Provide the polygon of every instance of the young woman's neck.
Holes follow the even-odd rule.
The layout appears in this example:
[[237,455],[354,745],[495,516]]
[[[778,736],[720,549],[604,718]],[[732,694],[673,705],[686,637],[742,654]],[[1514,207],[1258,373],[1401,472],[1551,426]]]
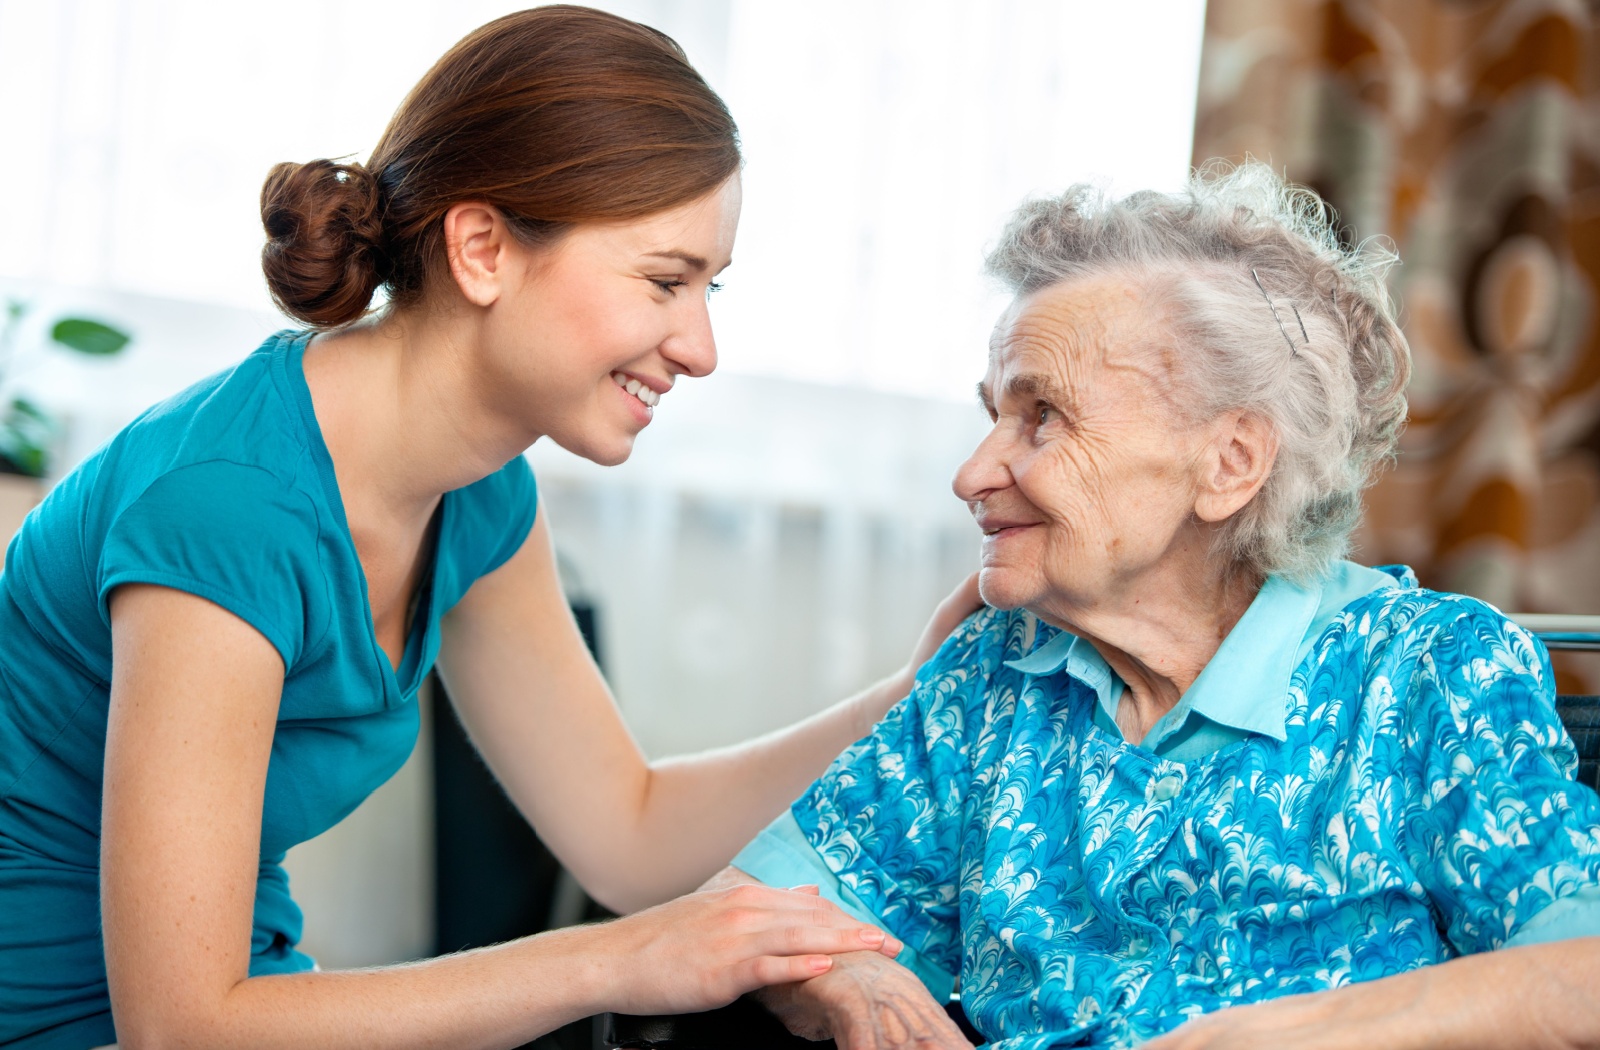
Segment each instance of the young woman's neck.
[[313,339],[304,357],[305,374],[319,423],[335,465],[347,514],[405,520],[430,515],[441,494],[485,477],[531,445],[539,436],[494,415],[473,383],[475,348],[471,320],[440,316],[440,311],[396,311]]

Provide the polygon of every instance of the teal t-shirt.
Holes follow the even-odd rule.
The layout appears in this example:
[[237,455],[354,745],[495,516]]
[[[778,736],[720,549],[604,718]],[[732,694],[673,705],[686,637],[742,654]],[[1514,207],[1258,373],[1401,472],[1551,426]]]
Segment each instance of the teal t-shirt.
[[252,944],[252,975],[309,969],[313,962],[295,949],[302,923],[280,863],[286,851],[337,823],[402,766],[419,730],[416,691],[438,655],[439,621],[476,580],[510,559],[532,527],[537,505],[535,482],[523,458],[442,499],[435,554],[397,673],[374,636],[364,578],[300,363],[309,332],[275,334],[244,361],[149,409],[55,488],[12,540],[0,581],[0,1046],[77,1049],[114,1041],[99,920],[98,864],[102,777],[111,670],[109,595],[120,584],[148,582],[194,593],[229,610],[256,628],[281,654],[286,674],[266,782]]

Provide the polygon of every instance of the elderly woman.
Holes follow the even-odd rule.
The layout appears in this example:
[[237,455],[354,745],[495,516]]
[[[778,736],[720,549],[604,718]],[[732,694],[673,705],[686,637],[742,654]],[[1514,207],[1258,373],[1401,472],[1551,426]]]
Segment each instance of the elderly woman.
[[1422,589],[1408,569],[1368,569],[1344,560],[1363,489],[1392,453],[1404,416],[1409,353],[1384,293],[1382,252],[1343,249],[1320,201],[1254,166],[1197,176],[1183,193],[1108,200],[1084,188],[1023,206],[988,263],[1016,294],[995,329],[980,397],[994,427],[954,480],[983,533],[981,587],[987,603],[922,669],[911,695],[735,860],[720,882],[808,883],[906,942],[898,963],[866,952],[844,956],[827,976],[763,995],[793,1029],[849,1048],[968,1046],[937,1006],[957,976],[970,1020],[997,1048],[1325,1046],[1600,1046],[1600,797],[1570,780],[1576,758],[1553,709],[1553,674],[1540,644],[1481,601]]

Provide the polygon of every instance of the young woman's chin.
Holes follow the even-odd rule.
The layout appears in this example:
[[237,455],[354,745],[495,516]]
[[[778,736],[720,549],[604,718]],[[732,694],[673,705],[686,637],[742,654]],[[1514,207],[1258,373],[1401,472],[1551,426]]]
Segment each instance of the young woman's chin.
[[567,451],[601,466],[607,467],[620,465],[628,459],[632,451],[636,435],[631,434],[625,435],[620,434],[603,439],[597,439],[592,435],[575,435],[567,439],[560,435],[550,434],[550,439]]

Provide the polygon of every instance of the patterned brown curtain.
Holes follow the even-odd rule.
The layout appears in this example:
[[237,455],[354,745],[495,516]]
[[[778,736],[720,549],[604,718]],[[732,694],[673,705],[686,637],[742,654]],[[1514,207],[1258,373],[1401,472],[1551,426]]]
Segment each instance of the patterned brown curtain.
[[[1415,361],[1410,420],[1398,466],[1371,493],[1358,558],[1371,563],[1402,561],[1415,566],[1425,585],[1479,596],[1508,611],[1600,613],[1600,17],[1592,0],[1209,0],[1194,159],[1256,157],[1325,195],[1355,238],[1386,236],[1402,255],[1393,282]],[[1558,660],[1558,679],[1563,690],[1600,691],[1600,661]]]

